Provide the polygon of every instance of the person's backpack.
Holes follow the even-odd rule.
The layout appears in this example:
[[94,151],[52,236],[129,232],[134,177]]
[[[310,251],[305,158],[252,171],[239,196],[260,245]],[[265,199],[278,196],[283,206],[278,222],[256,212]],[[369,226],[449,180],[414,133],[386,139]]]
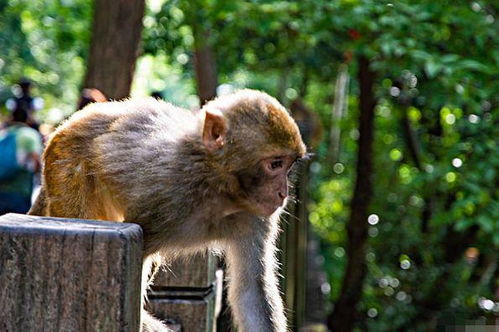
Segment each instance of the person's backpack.
[[18,164],[17,158],[16,135],[16,130],[8,130],[7,135],[0,139],[0,181],[7,180],[11,178],[23,168]]

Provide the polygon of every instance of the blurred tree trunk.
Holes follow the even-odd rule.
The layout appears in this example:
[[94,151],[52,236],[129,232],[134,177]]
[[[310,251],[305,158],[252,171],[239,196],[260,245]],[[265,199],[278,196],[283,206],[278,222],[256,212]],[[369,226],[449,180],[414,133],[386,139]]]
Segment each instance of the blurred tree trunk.
[[348,64],[342,64],[339,68],[335,85],[334,100],[332,112],[332,126],[330,131],[328,161],[331,165],[339,161],[341,129],[340,122],[344,115],[347,106],[349,77],[348,68]]
[[216,97],[216,90],[218,83],[216,60],[212,44],[211,46],[209,32],[205,28],[197,23],[194,23],[192,27],[195,39],[194,44],[194,65],[197,89],[201,107],[208,101]]
[[328,320],[328,325],[334,332],[352,331],[355,322],[358,318],[357,306],[362,294],[364,281],[367,270],[365,259],[366,254],[368,225],[367,221],[368,209],[372,196],[373,157],[374,111],[376,101],[373,91],[375,76],[369,67],[370,63],[366,57],[360,57],[358,63],[358,78],[360,89],[359,139],[358,144],[358,153],[355,188],[350,206],[350,216],[347,226],[348,239],[347,250],[348,259],[340,294],[333,311]]
[[83,83],[83,88],[96,88],[102,91],[109,99],[121,99],[129,96],[130,90],[139,49],[139,43],[141,38],[142,22],[145,4],[145,0],[95,0],[91,42],[87,66],[87,72]]
[[276,97],[283,105],[285,102],[286,94],[286,90],[288,87],[289,70],[285,68],[285,70],[280,71],[277,87],[277,93]]

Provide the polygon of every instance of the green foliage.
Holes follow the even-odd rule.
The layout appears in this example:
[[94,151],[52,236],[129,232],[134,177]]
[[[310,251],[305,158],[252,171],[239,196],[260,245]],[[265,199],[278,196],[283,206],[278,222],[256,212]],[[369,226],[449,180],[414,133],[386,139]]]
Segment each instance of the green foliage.
[[[340,40],[339,50],[368,55],[378,76],[377,91],[379,102],[376,112],[375,157],[375,195],[370,209],[380,220],[369,228],[369,252],[366,258],[369,271],[361,304],[369,330],[383,330],[418,328],[425,330],[431,325],[425,319],[436,318],[439,323],[448,324],[446,313],[455,312],[453,320],[473,319],[492,313],[479,305],[478,298],[493,298],[498,277],[478,278],[489,265],[485,261],[497,259],[499,218],[497,204],[499,200],[497,166],[499,128],[496,116],[499,105],[497,79],[499,64],[494,45],[499,42],[495,7],[484,2],[449,4],[445,2],[404,2],[338,1],[328,7],[340,14],[324,18],[317,26],[333,26],[333,34],[351,36]],[[331,185],[320,184],[317,188],[310,220],[327,244],[325,254],[329,270],[343,266],[330,252],[343,246],[344,236],[345,211],[333,211],[338,199],[347,208],[343,192],[351,192],[353,178],[349,173],[333,175],[329,167],[323,167],[318,184],[325,180],[343,184],[340,189]],[[354,113],[349,113],[347,119],[343,120],[342,161],[349,166],[355,149],[350,142],[356,137],[349,135],[346,123],[355,121]],[[403,124],[405,113],[415,135],[420,166],[415,163]],[[469,247],[478,251],[479,261],[472,259],[464,260],[464,254]],[[341,273],[331,273],[332,290],[340,285]],[[353,84],[352,93],[357,94]]]
[[0,102],[3,107],[5,99],[11,96],[10,87],[22,77],[27,77],[33,80],[38,88],[38,92],[45,100],[45,116],[50,107],[59,108],[66,112],[70,112],[74,109],[79,91],[79,84],[84,71],[84,64],[89,42],[89,37],[91,9],[91,2],[82,0],[49,1],[45,0],[28,1],[20,0],[3,0],[0,4]]

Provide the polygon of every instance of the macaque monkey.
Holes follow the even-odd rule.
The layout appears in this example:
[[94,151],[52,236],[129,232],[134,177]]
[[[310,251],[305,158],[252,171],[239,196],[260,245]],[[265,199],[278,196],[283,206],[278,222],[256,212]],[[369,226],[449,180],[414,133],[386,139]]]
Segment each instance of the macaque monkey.
[[[175,257],[215,248],[224,252],[228,266],[229,284],[228,297],[238,331],[245,332],[282,332],[288,330],[282,300],[279,293],[276,272],[275,244],[278,231],[279,214],[286,202],[288,194],[288,173],[295,161],[305,156],[306,149],[295,122],[277,100],[262,92],[250,90],[242,90],[231,95],[220,97],[208,103],[199,111],[189,111],[152,98],[92,104],[76,113],[52,135],[43,154],[44,165],[41,193],[29,213],[33,215],[132,222],[140,224],[144,231],[145,262],[153,256]],[[159,321],[143,311],[142,331],[165,330]]]

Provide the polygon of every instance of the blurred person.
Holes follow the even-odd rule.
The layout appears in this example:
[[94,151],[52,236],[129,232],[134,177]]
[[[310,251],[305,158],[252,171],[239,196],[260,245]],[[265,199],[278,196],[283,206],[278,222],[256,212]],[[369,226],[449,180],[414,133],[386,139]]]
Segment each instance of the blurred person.
[[94,88],[86,88],[82,90],[82,92],[80,98],[78,102],[77,110],[81,110],[82,109],[87,105],[91,103],[98,102],[103,102],[107,101],[107,99],[105,95],[99,90]]
[[29,117],[28,110],[21,108],[16,108],[12,113],[11,118],[6,127],[0,130],[0,215],[11,212],[18,213],[25,213],[30,209],[34,174],[40,170],[40,156],[43,149],[41,137],[39,133],[28,125]]
[[14,98],[9,98],[6,103],[6,108],[13,112],[16,111],[23,111],[27,112],[28,119],[26,122],[29,126],[37,130],[38,130],[39,126],[38,122],[34,118],[34,113],[39,110],[43,108],[44,104],[43,99],[39,97],[33,97],[31,94],[31,90],[33,86],[33,82],[26,78],[22,78],[14,88]]

